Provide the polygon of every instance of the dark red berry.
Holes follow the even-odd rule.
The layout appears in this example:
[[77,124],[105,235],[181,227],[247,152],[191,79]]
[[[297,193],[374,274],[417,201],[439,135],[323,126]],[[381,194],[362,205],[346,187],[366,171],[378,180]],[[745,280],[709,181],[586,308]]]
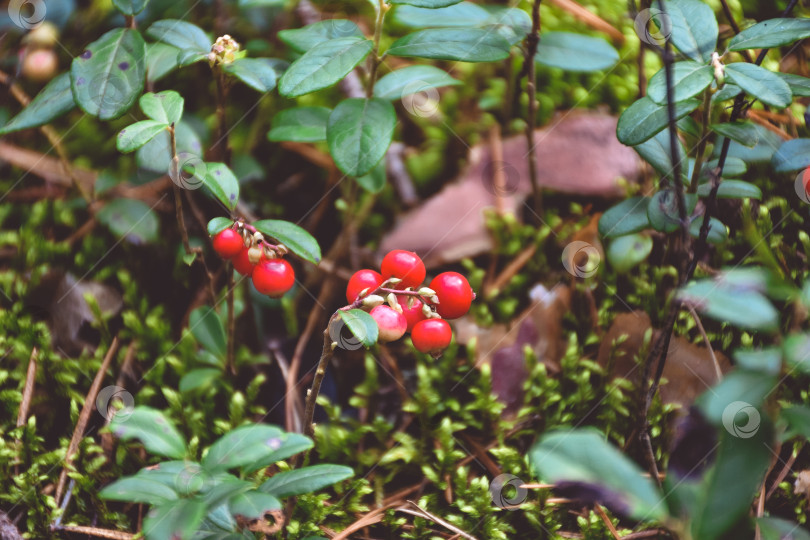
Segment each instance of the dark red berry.
[[419,287],[425,279],[426,271],[424,264],[418,255],[415,253],[403,250],[393,250],[384,257],[381,267],[381,272],[384,279],[395,277],[403,280],[395,287],[402,289],[409,287]]
[[[422,310],[423,303],[417,299],[407,295],[397,295],[397,299],[407,323],[407,331],[412,331],[414,325],[426,318]],[[410,298],[414,298],[412,305],[409,309],[408,304]]]
[[363,290],[368,289],[368,294],[374,291],[383,281],[383,277],[376,271],[368,269],[361,269],[353,274],[349,280],[346,291],[346,297],[349,304],[353,303],[357,297]]
[[436,294],[440,303],[436,306],[436,310],[444,319],[455,319],[463,316],[469,311],[474,295],[473,291],[465,277],[457,272],[445,272],[436,276],[431,282],[429,286]]
[[254,265],[250,262],[248,254],[250,248],[244,247],[236,256],[231,259],[235,270],[239,273],[244,276],[250,277],[254,270]]
[[233,229],[227,228],[215,235],[212,240],[213,248],[222,258],[229,259],[239,254],[245,246],[242,237]]
[[266,259],[259,262],[255,267],[253,271],[252,278],[254,286],[261,293],[273,297],[279,297],[283,295],[292,288],[295,282],[295,277],[293,268],[285,259]]
[[411,333],[411,338],[414,346],[418,351],[436,356],[449,346],[452,338],[452,330],[448,322],[442,319],[427,319],[416,324]]

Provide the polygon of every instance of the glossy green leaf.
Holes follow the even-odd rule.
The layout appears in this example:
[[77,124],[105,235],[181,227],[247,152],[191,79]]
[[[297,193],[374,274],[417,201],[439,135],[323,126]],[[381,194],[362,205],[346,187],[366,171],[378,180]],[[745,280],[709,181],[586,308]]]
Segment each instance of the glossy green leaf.
[[281,436],[285,433],[277,427],[264,424],[249,424],[234,429],[225,434],[211,446],[202,461],[203,467],[209,470],[226,469],[250,465],[278,449],[281,445]]
[[353,36],[334,39],[316,44],[292,64],[282,76],[279,82],[279,93],[283,96],[292,98],[332,86],[337,83],[356,67],[359,63],[365,59],[373,47],[373,43],[368,39]]
[[140,107],[144,114],[153,120],[169,125],[178,123],[182,117],[184,105],[184,100],[179,93],[170,90],[157,93],[147,93],[141,96],[139,103]]
[[84,52],[73,59],[70,72],[71,84],[74,99],[83,111],[102,120],[114,119],[124,114],[134,103],[144,89],[146,44],[137,30],[120,28],[108,32],[96,41],[90,44]]
[[[653,195],[647,208],[647,213],[650,224],[655,230],[662,232],[673,232],[677,230],[681,227],[680,220],[678,197],[674,189],[663,189]],[[695,207],[697,202],[697,196],[693,194],[685,194],[684,197],[686,215],[687,219],[691,214]]]
[[273,90],[276,86],[277,78],[274,64],[269,58],[240,58],[225,66],[225,71],[234,76],[253,89],[263,93]]
[[138,439],[149,453],[177,459],[182,458],[186,452],[186,443],[184,439],[172,424],[164,417],[162,412],[145,406],[137,406],[126,416],[119,418],[119,415],[114,416],[110,424],[111,431],[119,438],[123,440]]
[[181,499],[173,502],[152,507],[146,515],[143,521],[143,530],[147,540],[163,540],[167,539],[178,540],[190,540],[199,527],[203,520],[206,512],[206,504],[195,499]]
[[531,18],[527,12],[517,7],[512,7],[496,5],[485,5],[484,7],[489,13],[489,18],[482,28],[495,30],[500,35],[512,46],[516,45],[523,40],[530,33],[532,26]]
[[763,21],[745,29],[730,39],[728,49],[732,51],[738,51],[748,49],[765,49],[783,46],[805,38],[810,37],[810,19],[804,18],[776,18]]
[[787,429],[784,434],[782,440],[788,440],[798,435],[806,439],[810,440],[810,408],[805,405],[791,405],[780,410],[780,419],[787,425]]
[[775,74],[781,79],[788,84],[792,94],[795,97],[810,97],[810,78],[800,76],[793,74],[776,72]]
[[754,350],[745,350],[739,349],[735,350],[733,354],[735,362],[735,366],[743,370],[748,371],[760,372],[766,375],[775,376],[780,372],[782,364],[782,355],[779,347],[766,347],[766,348]]
[[481,6],[467,1],[463,1],[447,7],[438,9],[428,9],[407,5],[399,5],[394,12],[394,18],[402,25],[414,28],[447,27],[461,27],[465,28],[486,26],[491,23],[491,14]]
[[608,492],[624,506],[624,513],[633,518],[658,520],[666,517],[666,507],[660,494],[650,479],[643,476],[643,471],[633,462],[605,440],[604,434],[590,428],[561,431],[554,431],[544,434],[529,452],[529,462],[536,476],[543,481],[552,483],[565,482],[581,482],[598,486]]
[[275,445],[275,450],[269,453],[249,466],[245,470],[249,472],[270,466],[276,463],[299,453],[310,449],[314,446],[314,442],[308,437],[295,433],[282,433],[279,437],[279,442]]
[[[678,102],[692,97],[700,93],[708,87],[714,79],[713,71],[711,66],[691,61],[683,61],[673,64],[673,101]],[[647,95],[655,102],[662,105],[666,104],[666,77],[665,68],[661,68],[650,80],[647,89]]]
[[223,217],[215,217],[209,221],[207,227],[207,231],[210,236],[212,236],[218,233],[227,228],[231,227],[234,223],[232,219]]
[[[721,177],[725,178],[739,176],[743,174],[747,171],[747,166],[745,162],[738,158],[726,158],[722,172]],[[701,169],[701,178],[709,178],[709,174],[719,165],[719,161],[717,159],[706,162]],[[691,166],[689,170],[693,170]]]
[[182,376],[179,382],[179,388],[180,392],[189,392],[201,388],[207,387],[211,385],[216,381],[221,378],[223,373],[221,369],[211,368],[197,368],[189,371]]
[[228,166],[223,163],[205,163],[206,170],[203,183],[225,207],[230,210],[234,210],[239,198],[239,187],[238,180]]
[[164,43],[156,42],[158,43],[148,43],[146,50],[146,74],[147,80],[153,83],[158,81],[178,67],[178,56],[180,49]]
[[142,476],[137,475],[135,476],[122,478],[104,487],[98,494],[101,499],[111,500],[152,504],[157,504],[178,499],[177,493],[174,490],[162,483]]
[[732,435],[736,430],[740,435],[751,435],[744,429],[735,429],[744,415],[739,418],[735,418],[741,410],[734,410],[734,405],[743,402],[749,407],[756,409],[761,407],[769,393],[773,390],[776,380],[775,376],[764,376],[762,372],[739,370],[725,376],[722,382],[700,396],[696,402],[705,416],[707,420],[730,431]]
[[607,251],[607,257],[610,264],[617,273],[624,273],[644,261],[649,255],[653,246],[653,241],[651,237],[643,234],[636,233],[615,238],[610,244]]
[[[729,143],[728,159],[735,158],[741,159],[747,163],[769,163],[775,153],[784,141],[780,136],[760,125],[754,124],[750,129],[753,136],[757,136],[757,143],[752,147],[747,147],[733,140]],[[713,156],[717,156],[721,153],[724,139],[719,137],[714,146]]]
[[386,184],[387,177],[386,174],[386,159],[383,158],[365,175],[356,178],[356,180],[363,189],[372,193],[377,193],[383,189]]
[[394,108],[390,102],[377,98],[366,99],[360,98],[352,98],[341,101],[330,115],[327,126],[327,140],[330,152],[338,168],[345,174],[356,177],[366,174],[383,158],[391,142],[396,122],[396,116]]
[[737,121],[718,124],[713,124],[710,126],[713,131],[732,140],[741,144],[746,147],[751,148],[755,146],[759,140],[759,134],[756,128],[756,125],[751,122],[745,121]]
[[644,197],[636,196],[627,199],[612,207],[603,214],[599,220],[598,228],[600,235],[606,238],[614,238],[638,232],[650,226],[647,214],[647,209],[650,201],[650,197]]
[[124,15],[134,16],[142,12],[148,3],[148,0],[112,0],[113,5]]
[[[617,126],[617,136],[620,142],[629,146],[635,146],[646,141],[668,126],[667,106],[657,104],[648,97],[643,97],[632,104],[621,114]],[[675,104],[675,118],[678,119],[690,113],[700,105],[700,101],[696,99],[689,99]]]
[[[379,329],[373,318],[365,311],[358,309],[354,309],[347,311],[340,311],[339,316],[341,320],[348,328],[351,333],[367,348],[373,346],[377,341],[379,333]],[[340,324],[336,321],[331,324]]]
[[228,503],[230,512],[234,515],[239,515],[249,519],[259,519],[263,517],[265,513],[272,511],[280,510],[282,506],[281,502],[274,496],[270,494],[255,490],[251,490],[237,495],[230,499]]
[[281,111],[273,118],[271,129],[268,133],[268,140],[273,141],[318,142],[326,140],[327,121],[332,110],[326,107],[292,107]]
[[62,73],[56,77],[45,86],[24,109],[0,129],[0,136],[21,130],[44,125],[72,110],[76,105],[74,101],[70,83],[70,77],[68,73]]
[[195,25],[182,20],[170,19],[158,20],[150,26],[146,32],[147,35],[154,39],[175,47],[183,51],[199,55],[207,55],[210,51],[213,42],[202,29]]
[[132,152],[144,145],[159,133],[167,129],[167,124],[162,122],[151,120],[144,120],[130,125],[123,129],[119,132],[116,141],[116,146],[119,151],[125,153]]
[[742,90],[740,87],[733,84],[725,83],[712,97],[712,102],[714,103],[734,98],[742,92]]
[[291,222],[280,220],[261,220],[252,224],[254,227],[265,236],[271,238],[284,245],[291,251],[298,256],[314,264],[318,264],[321,259],[321,252],[319,244],[311,234],[301,227]]
[[[709,229],[707,239],[709,243],[717,245],[724,243],[728,238],[728,231],[724,224],[719,220],[711,216],[709,224]],[[695,238],[699,238],[704,217],[700,216],[690,223],[689,231],[691,236]]]
[[567,32],[546,32],[541,35],[535,58],[536,62],[544,66],[558,68],[569,71],[586,72],[603,70],[611,67],[619,61],[619,53],[604,39]]
[[391,3],[397,5],[405,4],[417,7],[431,9],[442,8],[456,4],[460,2],[460,0],[391,0]]
[[782,108],[786,107],[791,103],[792,95],[788,84],[772,72],[757,65],[743,62],[725,65],[725,72],[728,79],[748,94],[771,106]]
[[334,39],[347,37],[364,38],[364,34],[354,22],[343,19],[330,19],[317,22],[298,29],[286,29],[278,32],[278,37],[285,43],[300,53],[305,53],[316,45]]
[[784,360],[791,371],[797,370],[802,373],[810,373],[810,335],[806,334],[792,334],[786,338],[782,346],[784,355]]
[[711,54],[715,51],[719,31],[717,21],[711,7],[699,0],[671,0],[665,3],[666,14],[669,18],[671,34],[670,39],[678,50],[693,60],[701,62],[710,62]]
[[798,138],[784,142],[774,154],[771,162],[771,166],[775,171],[780,173],[797,171],[806,168],[810,165],[810,138]]
[[759,527],[762,540],[810,540],[810,533],[800,525],[794,522],[774,517],[760,517],[756,520]]
[[[670,142],[670,133],[668,127],[651,138],[640,144],[633,147],[635,151],[657,171],[663,176],[670,177],[674,172],[674,165],[671,157]],[[681,162],[681,175],[691,175],[691,168],[688,168],[687,154],[680,139],[676,139]]]
[[131,243],[135,244],[150,243],[157,240],[159,221],[154,211],[142,201],[134,199],[118,198],[108,202],[97,212],[96,217],[101,223],[108,227],[113,235],[120,240],[124,238]]
[[471,62],[489,62],[503,60],[509,56],[510,46],[506,39],[497,33],[489,30],[477,28],[462,29],[450,28],[435,28],[415,32],[402,37],[393,43],[386,53],[395,56]]
[[193,310],[189,317],[189,330],[200,345],[220,358],[224,358],[226,350],[226,336],[223,324],[219,316],[215,310],[208,306],[202,306]]
[[323,488],[352,477],[354,473],[352,469],[346,466],[327,464],[320,464],[283,472],[274,475],[259,487],[262,492],[271,494],[277,497],[285,497],[314,492]]
[[[170,151],[170,139],[168,131],[157,135],[136,152],[136,161],[139,168],[163,174],[168,174],[171,162]],[[177,151],[180,158],[181,166],[193,163],[199,165],[201,175],[205,168],[202,160],[198,157],[203,155],[202,143],[198,135],[189,124],[181,120],[175,127]],[[202,183],[202,178],[195,185]]]
[[[720,184],[717,193],[717,198],[750,198],[758,200],[762,199],[762,193],[759,187],[751,183],[738,180],[723,180]],[[707,182],[699,185],[697,190],[697,194],[702,197],[708,197],[711,190],[711,183]]]
[[694,306],[699,311],[716,320],[729,323],[740,328],[768,331],[773,331],[778,328],[779,318],[779,313],[767,298],[759,291],[748,286],[743,286],[724,282],[722,275],[716,279],[707,279],[691,282],[678,293],[678,297],[686,303]]
[[462,82],[450,76],[446,71],[431,65],[415,65],[399,69],[384,76],[377,81],[374,87],[374,96],[381,99],[396,100],[405,96],[421,92],[427,89],[453,85],[460,85]]

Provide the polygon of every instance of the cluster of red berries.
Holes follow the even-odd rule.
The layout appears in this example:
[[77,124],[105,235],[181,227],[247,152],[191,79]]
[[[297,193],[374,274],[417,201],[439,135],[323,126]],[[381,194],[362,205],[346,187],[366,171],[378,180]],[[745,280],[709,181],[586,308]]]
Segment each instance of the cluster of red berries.
[[388,253],[383,259],[380,273],[370,269],[358,270],[349,280],[346,292],[347,301],[351,304],[371,308],[370,313],[379,327],[379,341],[386,342],[397,340],[409,331],[415,348],[421,352],[438,355],[451,343],[452,331],[445,319],[459,318],[468,312],[475,295],[466,278],[457,272],[445,272],[436,276],[427,287],[421,287],[426,275],[424,263],[415,253],[402,250],[395,250]]
[[223,258],[232,261],[235,270],[244,276],[251,277],[255,288],[261,293],[274,298],[282,296],[291,289],[295,282],[295,275],[292,266],[281,257],[287,252],[283,246],[272,246],[266,243],[261,236],[251,235],[241,226],[241,233],[233,228],[227,228],[215,235],[212,240],[214,250]]

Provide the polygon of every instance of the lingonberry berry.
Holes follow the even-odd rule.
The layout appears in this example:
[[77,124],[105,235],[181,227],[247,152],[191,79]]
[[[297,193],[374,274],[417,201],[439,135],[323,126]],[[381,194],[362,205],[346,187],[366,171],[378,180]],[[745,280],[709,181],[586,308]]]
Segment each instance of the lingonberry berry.
[[349,304],[353,303],[358,296],[363,290],[368,289],[368,294],[374,291],[383,281],[383,277],[376,271],[368,269],[363,269],[354,273],[349,280],[346,291],[346,297]]
[[25,54],[22,62],[21,73],[27,79],[36,82],[45,82],[51,80],[58,71],[58,58],[55,52],[51,49],[36,49]]
[[250,277],[254,270],[254,266],[251,262],[248,253],[250,248],[244,247],[236,256],[234,256],[231,260],[236,271],[244,276]]
[[263,259],[255,267],[253,271],[252,278],[254,286],[261,293],[273,297],[280,297],[290,290],[294,284],[295,280],[294,270],[290,264],[284,259]]
[[402,280],[396,287],[402,289],[408,287],[419,287],[425,279],[426,271],[424,264],[418,255],[415,253],[403,250],[393,250],[384,257],[381,266],[381,272],[384,279],[394,277]]
[[403,314],[398,312],[386,305],[379,305],[372,309],[370,314],[377,324],[379,329],[379,335],[378,340],[381,342],[387,342],[394,341],[400,338],[405,334],[407,326],[407,322]]
[[[398,302],[403,311],[403,314],[407,322],[407,331],[412,331],[414,325],[426,318],[422,310],[423,303],[417,299],[407,295],[397,295]],[[409,298],[413,298],[412,305],[409,309],[408,305]]]
[[214,235],[212,242],[214,250],[223,258],[229,259],[237,255],[242,251],[244,244],[242,237],[233,229],[227,228]]
[[413,328],[411,335],[412,341],[414,346],[418,351],[436,356],[449,346],[452,338],[452,331],[449,323],[442,319],[426,319],[416,324]]
[[429,288],[435,292],[439,300],[439,304],[436,307],[437,312],[445,319],[455,319],[463,316],[469,311],[474,295],[473,291],[465,277],[457,272],[445,272],[436,276],[430,283]]

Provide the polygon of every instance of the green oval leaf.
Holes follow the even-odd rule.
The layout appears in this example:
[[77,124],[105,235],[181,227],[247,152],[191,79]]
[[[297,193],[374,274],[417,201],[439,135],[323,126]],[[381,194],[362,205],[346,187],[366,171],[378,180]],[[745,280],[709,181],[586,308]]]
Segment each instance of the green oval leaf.
[[184,100],[179,93],[170,90],[157,93],[147,93],[141,96],[139,101],[139,105],[144,114],[153,120],[169,125],[178,123],[182,117],[184,105]]
[[228,166],[223,163],[205,163],[206,170],[203,181],[204,184],[224,206],[230,210],[234,210],[238,202],[239,196],[239,187],[238,180]]
[[49,82],[25,108],[0,129],[0,136],[21,130],[44,125],[73,109],[76,105],[72,93],[69,73],[62,73]]
[[274,426],[263,424],[249,424],[234,429],[224,435],[211,446],[202,461],[203,467],[208,470],[227,469],[251,465],[277,450],[281,445],[281,436],[285,433],[280,429]]
[[115,415],[110,423],[111,431],[119,438],[123,440],[138,439],[148,451],[161,456],[179,459],[185,455],[186,449],[186,442],[173,425],[164,417],[162,412],[145,406],[137,406],[126,415],[122,414]]
[[178,67],[178,57],[180,50],[173,46],[158,42],[159,43],[148,43],[146,50],[146,72],[147,80],[153,83],[161,79],[166,75]]
[[467,1],[463,1],[447,7],[436,9],[429,9],[408,5],[400,5],[395,9],[394,16],[398,23],[413,28],[444,27],[480,27],[485,26],[492,22],[490,12],[478,5]]
[[348,37],[364,38],[364,34],[354,22],[343,19],[330,19],[317,22],[298,29],[286,29],[278,32],[278,37],[285,43],[300,53],[305,53],[316,45],[334,39]]
[[[136,161],[139,168],[163,174],[169,173],[171,161],[170,150],[170,137],[168,131],[157,135],[136,152]],[[203,155],[202,144],[197,134],[189,124],[181,120],[175,127],[176,142],[178,155],[181,159],[181,165],[185,164],[191,160],[200,167],[200,176],[203,171],[203,161],[198,157]]]
[[[648,218],[651,225],[655,230],[663,232],[673,232],[680,228],[680,221],[678,207],[677,195],[674,189],[664,189],[653,195],[648,206],[647,211]],[[693,194],[684,194],[687,218],[695,208],[697,201],[697,196]]]
[[718,124],[713,124],[709,127],[715,132],[749,148],[753,148],[759,141],[759,133],[756,125],[751,122],[745,121],[737,121]]
[[396,122],[396,114],[393,106],[387,101],[376,98],[367,99],[361,98],[352,98],[341,101],[330,115],[327,126],[327,139],[330,152],[340,170],[348,175],[356,177],[366,174],[383,158],[391,142]]
[[391,0],[391,4],[400,5],[404,4],[422,8],[433,9],[442,8],[456,4],[460,2],[460,0]]
[[321,259],[321,251],[317,241],[311,234],[301,227],[291,222],[280,220],[271,220],[267,219],[253,223],[253,226],[264,235],[275,240],[289,248],[292,252],[303,259],[315,264],[319,263]]
[[224,217],[216,217],[211,219],[207,225],[207,231],[210,236],[212,236],[218,233],[227,228],[231,227],[234,223],[232,219]]
[[477,28],[460,29],[452,28],[438,28],[418,31],[407,35],[395,41],[385,53],[395,56],[412,57],[469,62],[490,62],[506,59],[509,55],[510,45],[502,36],[490,30]]
[[372,193],[377,193],[383,189],[386,184],[387,177],[386,174],[386,159],[381,159],[367,174],[356,178],[357,183],[364,189]]
[[806,138],[799,138],[784,142],[774,154],[771,161],[772,168],[777,172],[791,172],[803,169],[810,166],[810,139]]
[[[672,159],[670,148],[670,134],[669,129],[665,129],[653,137],[642,143],[633,147],[636,152],[645,160],[652,165],[655,170],[664,176],[671,176],[674,171],[674,165]],[[688,163],[686,157],[686,152],[680,139],[676,139],[681,162],[681,173],[686,176],[691,175],[691,168],[688,168]]]
[[280,442],[276,446],[275,450],[245,468],[246,472],[250,472],[267,467],[301,452],[308,450],[314,446],[314,442],[310,438],[300,434],[294,433],[283,433],[280,437]]
[[671,28],[670,40],[684,54],[695,61],[709,62],[716,47],[719,29],[716,18],[711,8],[701,0],[671,0],[666,3],[666,12],[670,20]]
[[190,539],[195,532],[199,530],[207,511],[206,504],[196,499],[181,499],[160,505],[153,506],[146,515],[143,521],[143,530],[147,539]]
[[114,235],[119,238],[125,238],[130,242],[134,244],[150,243],[155,241],[157,237],[159,222],[155,212],[141,200],[120,198],[106,203],[98,212],[96,216],[99,222],[107,226]]
[[120,131],[118,134],[116,142],[117,149],[121,152],[126,153],[132,152],[144,145],[159,133],[167,129],[167,124],[158,121],[150,120],[144,120],[128,126]]
[[[339,316],[342,321],[335,321],[329,324],[340,324],[341,322],[346,325],[352,334],[367,348],[373,346],[377,341],[379,333],[379,329],[374,319],[365,311],[358,309],[354,309],[347,311],[339,311]],[[330,336],[333,331],[330,328]]]
[[783,519],[772,517],[760,517],[756,520],[763,540],[810,540],[810,534],[797,523]]
[[357,37],[342,37],[319,43],[311,48],[302,56],[290,65],[279,81],[279,93],[286,97],[296,97],[332,86],[341,80],[359,64],[363,61],[372,49],[373,43],[368,39]]
[[717,279],[708,279],[691,282],[678,293],[678,298],[685,302],[694,306],[700,311],[711,318],[743,328],[768,331],[774,331],[778,328],[779,318],[779,313],[765,296],[758,291],[746,286],[737,286],[731,283],[723,283],[722,276]]
[[237,494],[228,501],[229,511],[234,515],[240,515],[250,520],[262,518],[265,513],[282,509],[282,503],[275,496],[255,490],[251,490],[244,493]]
[[326,464],[321,464],[278,473],[258,487],[260,491],[279,497],[285,497],[313,492],[341,481],[353,477],[353,470],[346,466]]
[[458,80],[452,77],[442,69],[428,65],[416,65],[406,67],[392,72],[379,79],[374,86],[374,96],[381,99],[396,100],[405,96],[421,92],[426,89],[463,84]]
[[616,238],[611,242],[607,252],[607,258],[613,268],[620,273],[624,273],[644,261],[649,255],[653,246],[652,238],[646,235],[637,233]]
[[795,97],[806,97],[810,96],[810,78],[800,76],[793,74],[776,72],[775,74],[781,79],[788,84],[792,94]]
[[[717,198],[749,198],[761,200],[762,194],[760,188],[755,185],[748,182],[737,180],[728,179],[721,182],[717,192]],[[707,182],[699,185],[696,193],[701,197],[708,197],[711,190],[711,183]]]
[[148,3],[148,0],[112,0],[113,5],[124,15],[134,16],[142,12]]
[[207,55],[210,51],[213,42],[202,29],[195,25],[181,20],[171,19],[166,19],[154,22],[145,33],[154,39],[195,55]]
[[[678,102],[692,97],[698,94],[708,87],[714,79],[713,68],[708,65],[690,61],[684,61],[673,64],[673,101]],[[662,105],[666,105],[666,74],[663,67],[650,79],[646,94],[655,102]]]
[[789,44],[801,39],[810,37],[810,19],[804,18],[777,18],[763,21],[747,28],[730,39],[728,46],[728,50],[735,51],[750,49],[767,49]]
[[757,65],[743,62],[725,65],[726,78],[750,95],[769,105],[781,108],[787,107],[792,102],[792,95],[788,84],[776,75],[768,70]]
[[139,32],[132,29],[117,29],[106,33],[96,41],[90,44],[84,52],[73,59],[70,72],[71,86],[75,101],[83,111],[102,120],[114,119],[124,114],[134,103],[143,90],[145,75],[145,63],[146,45]]
[[268,140],[273,141],[316,142],[326,141],[327,122],[332,110],[326,107],[294,107],[280,111],[272,120],[272,127],[268,134]]
[[[709,229],[707,239],[709,243],[717,245],[724,243],[728,238],[728,231],[724,224],[719,220],[711,216],[709,224]],[[695,238],[699,238],[703,220],[701,215],[690,223],[689,231],[691,236]]]
[[194,369],[184,374],[179,383],[179,388],[180,392],[189,392],[199,388],[211,386],[217,380],[221,378],[223,373],[221,369],[211,368]]
[[[617,126],[617,136],[620,142],[629,146],[635,146],[644,142],[668,126],[667,106],[657,104],[648,97],[643,97],[632,104],[621,114]],[[700,105],[700,101],[696,99],[689,99],[675,104],[675,120],[679,119],[694,110]]]
[[277,76],[274,62],[267,58],[240,58],[225,66],[225,71],[234,76],[250,87],[260,92],[268,92],[276,87]]
[[643,197],[637,196],[626,199],[608,210],[600,217],[598,227],[600,235],[606,238],[614,238],[638,232],[650,226],[649,220],[647,214],[647,209],[650,201],[650,197]]
[[567,32],[548,32],[541,34],[535,58],[536,62],[545,66],[558,68],[569,71],[588,72],[603,70],[613,66],[619,59],[619,53],[604,39]]
[[124,501],[151,504],[157,504],[172,500],[178,499],[177,493],[173,489],[158,481],[136,475],[136,476],[122,478],[104,487],[98,494],[100,498],[108,500]]
[[202,306],[193,310],[189,317],[189,329],[199,344],[212,353],[216,355],[221,359],[225,357],[226,347],[226,336],[223,324],[219,316],[214,309],[208,306]]

